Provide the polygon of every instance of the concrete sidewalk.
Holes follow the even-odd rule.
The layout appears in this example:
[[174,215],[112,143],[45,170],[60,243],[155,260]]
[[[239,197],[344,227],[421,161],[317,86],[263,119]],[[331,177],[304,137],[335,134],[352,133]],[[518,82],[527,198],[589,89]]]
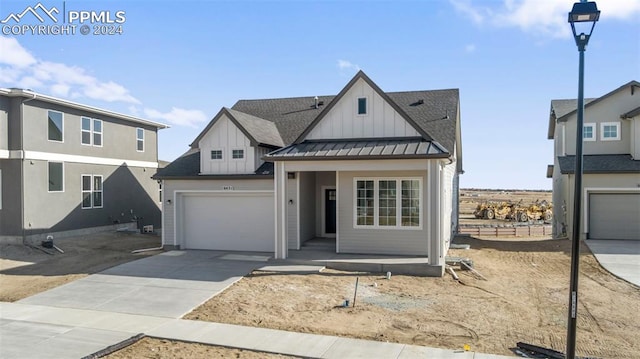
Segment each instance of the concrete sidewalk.
[[0,357],[8,359],[19,358],[78,358],[89,355],[142,332],[149,336],[259,351],[285,354],[313,358],[341,359],[348,358],[394,358],[489,359],[509,358],[505,356],[431,348],[426,347],[284,331],[226,324],[108,312],[95,310],[50,307],[46,306],[0,302]]
[[616,276],[640,287],[640,240],[593,240],[589,239],[584,241],[596,258],[599,263],[608,271]]

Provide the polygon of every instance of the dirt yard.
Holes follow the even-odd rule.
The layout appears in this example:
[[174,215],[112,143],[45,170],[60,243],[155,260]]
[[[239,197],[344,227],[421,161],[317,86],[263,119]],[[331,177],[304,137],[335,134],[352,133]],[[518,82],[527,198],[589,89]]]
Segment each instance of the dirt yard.
[[[464,238],[456,242],[471,244],[471,250],[452,250],[449,255],[467,257],[473,260],[476,269],[489,280],[481,280],[470,272],[458,270],[460,284],[449,275],[442,278],[424,278],[395,275],[388,281],[381,275],[342,272],[330,270],[317,274],[301,275],[255,272],[187,315],[187,319],[211,321],[303,332],[352,337],[461,350],[468,343],[473,351],[509,355],[519,340],[564,352],[565,344],[570,254],[570,242],[566,240],[532,239],[484,239]],[[610,275],[599,266],[587,248],[582,248],[578,332],[578,355],[603,358],[637,358],[640,351],[640,289]],[[353,300],[356,276],[360,283],[355,307],[341,308],[345,299]]]
[[275,359],[298,358],[298,357],[236,349],[193,343],[152,338],[143,338],[143,339],[128,347],[104,357],[107,359],[137,359],[141,358],[166,359],[193,358],[228,358],[251,359]]
[[54,250],[48,250],[51,254],[47,254],[42,250],[22,245],[6,244],[0,244],[0,301],[13,302],[106,269],[145,256],[159,253],[158,251],[135,254],[131,254],[132,250],[147,248],[159,247],[161,243],[160,237],[156,236],[126,233],[110,232],[106,232],[98,234],[55,240],[54,244],[63,250],[64,254],[58,252]]

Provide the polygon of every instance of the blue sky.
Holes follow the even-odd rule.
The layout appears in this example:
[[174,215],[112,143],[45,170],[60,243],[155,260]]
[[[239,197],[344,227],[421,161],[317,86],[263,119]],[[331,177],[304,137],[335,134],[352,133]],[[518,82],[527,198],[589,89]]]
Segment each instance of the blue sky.
[[[464,166],[461,186],[465,188],[551,189],[551,180],[545,177],[547,164],[553,163],[552,141],[546,138],[550,100],[577,97],[578,53],[566,19],[574,0],[302,1],[56,1],[43,0],[41,5],[72,11],[108,12],[113,20],[117,11],[123,11],[122,35],[66,35],[0,34],[0,87],[19,87],[66,99],[169,124],[172,128],[160,131],[159,158],[171,161],[187,150],[189,144],[223,106],[230,107],[240,99],[328,95],[338,93],[360,68],[385,91],[398,91],[460,88]],[[602,0],[597,5],[603,11],[586,52],[585,96],[600,96],[631,80],[640,80],[640,0]],[[1,0],[0,19],[39,2]],[[39,23],[27,14],[21,23]]]

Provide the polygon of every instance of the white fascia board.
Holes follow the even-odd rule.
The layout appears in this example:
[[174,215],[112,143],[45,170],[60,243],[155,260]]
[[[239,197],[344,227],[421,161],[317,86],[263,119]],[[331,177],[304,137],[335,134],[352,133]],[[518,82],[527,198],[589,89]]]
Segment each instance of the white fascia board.
[[70,101],[22,89],[12,89],[0,88],[0,94],[12,97],[26,97],[67,107],[90,112],[123,120],[155,127],[159,129],[169,128],[170,126],[165,124],[132,116],[103,109]]

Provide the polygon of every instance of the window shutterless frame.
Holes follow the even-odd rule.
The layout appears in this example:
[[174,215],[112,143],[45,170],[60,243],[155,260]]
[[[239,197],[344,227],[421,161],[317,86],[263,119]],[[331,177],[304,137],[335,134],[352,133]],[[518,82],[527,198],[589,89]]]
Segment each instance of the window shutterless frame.
[[136,148],[137,152],[144,152],[144,129],[140,128],[136,128]]
[[64,162],[56,162],[51,161],[47,162],[48,170],[47,181],[48,179],[48,192],[51,193],[60,192],[64,192]]
[[210,152],[210,159],[215,161],[219,161],[223,160],[224,156],[223,155],[223,150],[221,149],[212,149]]
[[62,112],[51,110],[47,110],[47,137],[49,141],[56,142],[64,142],[64,115]]
[[103,121],[101,120],[83,116],[81,119],[81,144],[88,146],[102,147],[103,139]]
[[583,140],[586,141],[596,141],[597,137],[597,127],[595,123],[585,123],[583,126]]
[[615,141],[620,140],[621,136],[620,130],[621,130],[620,126],[620,122],[604,122],[600,124],[600,133],[602,141]]
[[243,160],[245,157],[244,153],[244,149],[232,149],[232,157],[230,157],[234,160]]
[[419,177],[376,177],[372,178],[362,177],[355,177],[353,183],[353,229],[360,229],[418,230],[422,230],[424,218],[423,206],[423,179]]
[[358,97],[356,100],[356,114],[359,116],[364,116],[368,114],[368,101],[367,97]]

